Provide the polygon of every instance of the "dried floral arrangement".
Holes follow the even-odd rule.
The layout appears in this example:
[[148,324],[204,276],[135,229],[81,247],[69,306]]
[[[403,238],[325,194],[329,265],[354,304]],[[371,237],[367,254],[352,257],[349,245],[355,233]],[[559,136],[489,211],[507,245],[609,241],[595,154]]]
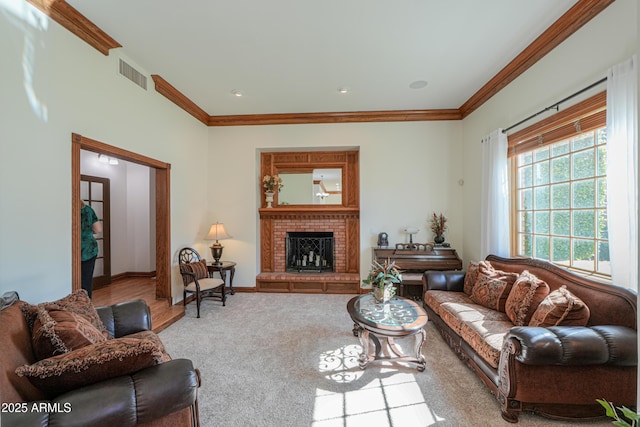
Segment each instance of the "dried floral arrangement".
[[447,219],[441,212],[439,215],[434,212],[431,221],[431,225],[430,227],[433,233],[437,236],[442,236],[447,228],[446,221],[447,223]]
[[281,179],[278,175],[265,175],[263,178],[263,184],[265,191],[270,192],[280,191],[283,187],[282,177]]

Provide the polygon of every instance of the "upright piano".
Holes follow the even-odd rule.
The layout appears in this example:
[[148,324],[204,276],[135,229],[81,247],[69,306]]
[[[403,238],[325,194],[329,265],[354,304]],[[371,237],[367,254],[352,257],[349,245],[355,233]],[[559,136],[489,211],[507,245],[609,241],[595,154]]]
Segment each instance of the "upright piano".
[[374,247],[372,251],[373,260],[383,264],[387,259],[395,262],[397,267],[402,273],[402,282],[399,288],[399,295],[405,297],[415,299],[422,299],[423,290],[422,287],[422,276],[425,271],[430,270],[462,270],[462,261],[454,248],[427,243],[402,243],[395,245],[395,248],[387,247]]

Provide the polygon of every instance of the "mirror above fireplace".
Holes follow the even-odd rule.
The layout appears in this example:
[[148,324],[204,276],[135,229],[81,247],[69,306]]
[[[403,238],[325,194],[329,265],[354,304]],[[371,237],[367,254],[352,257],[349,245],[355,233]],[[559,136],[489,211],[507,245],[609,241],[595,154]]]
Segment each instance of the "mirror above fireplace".
[[317,168],[309,171],[292,170],[288,171],[286,169],[278,171],[278,176],[282,179],[283,187],[279,194],[279,205],[311,205],[315,204],[334,205],[342,205],[342,168]]

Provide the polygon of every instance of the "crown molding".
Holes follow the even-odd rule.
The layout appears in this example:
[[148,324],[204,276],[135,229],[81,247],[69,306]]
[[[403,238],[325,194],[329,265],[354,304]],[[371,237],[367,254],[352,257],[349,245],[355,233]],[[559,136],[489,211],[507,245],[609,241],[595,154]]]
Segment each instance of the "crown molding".
[[86,42],[104,55],[108,55],[110,49],[122,47],[118,42],[111,37],[64,0],[25,0],[36,7],[53,20]]
[[[151,74],[158,92],[207,126],[235,126],[258,125],[366,122],[382,122],[460,120],[468,116],[565,40],[616,0],[580,0],[572,7],[462,105],[459,109],[427,110],[411,110],[299,113],[240,115],[210,115],[161,77]],[[113,48],[121,47],[120,44],[63,0],[27,0],[51,18],[105,55]]]
[[557,20],[535,40],[459,108],[463,118],[468,116],[528,69],[602,11],[616,0],[580,0]]
[[197,105],[173,86],[160,76],[152,73],[151,77],[155,84],[155,90],[159,93],[203,123],[203,124],[208,125],[210,118],[209,114]]
[[400,110],[378,111],[343,112],[292,113],[288,114],[267,114],[245,115],[210,116],[208,122],[208,126],[234,126],[257,125],[298,124],[339,123],[366,122],[381,122],[451,120],[459,120],[463,118],[458,109],[443,109],[441,110]]

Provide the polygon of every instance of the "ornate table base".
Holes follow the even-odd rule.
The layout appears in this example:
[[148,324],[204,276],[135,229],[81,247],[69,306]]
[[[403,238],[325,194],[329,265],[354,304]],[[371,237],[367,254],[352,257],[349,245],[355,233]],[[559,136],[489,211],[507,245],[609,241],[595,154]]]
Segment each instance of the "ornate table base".
[[[417,364],[416,369],[420,372],[424,371],[426,366],[426,362],[422,352],[422,347],[426,337],[425,329],[420,329],[414,333],[401,337],[404,338],[412,336],[416,336],[415,348],[415,356],[406,355],[395,343],[395,337],[379,335],[366,329],[355,323],[353,330],[354,335],[358,336],[363,350],[359,357],[359,365],[361,369],[365,369],[370,363],[378,361],[387,361],[412,362]],[[383,351],[382,343],[386,343],[386,348],[391,351],[386,355]],[[374,348],[370,348],[372,343]]]

